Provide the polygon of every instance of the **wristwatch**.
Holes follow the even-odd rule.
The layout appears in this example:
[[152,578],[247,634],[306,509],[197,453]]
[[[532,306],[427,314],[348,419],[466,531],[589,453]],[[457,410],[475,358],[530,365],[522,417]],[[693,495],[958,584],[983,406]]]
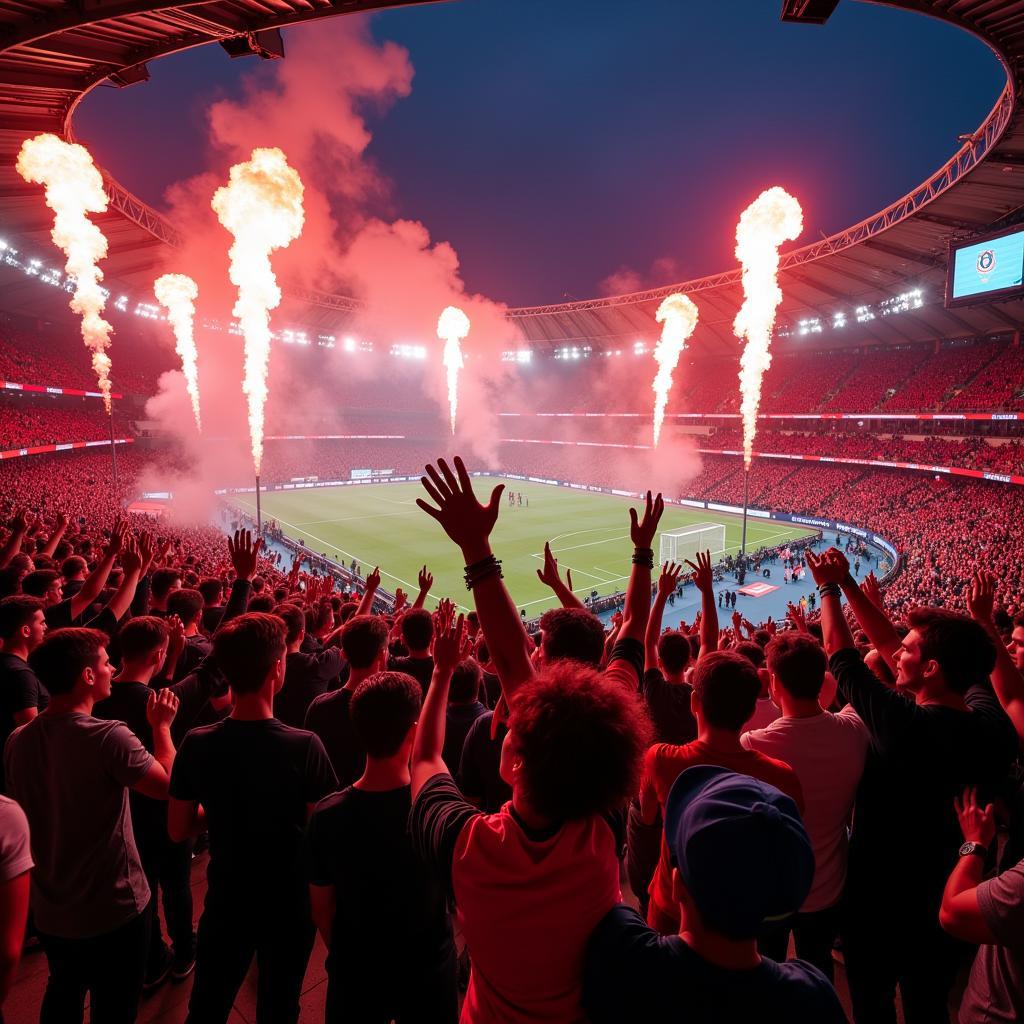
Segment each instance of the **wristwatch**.
[[963,843],[959,850],[959,856],[962,857],[972,855],[977,855],[983,858],[987,857],[988,851],[986,847],[979,843],[971,841],[968,841]]

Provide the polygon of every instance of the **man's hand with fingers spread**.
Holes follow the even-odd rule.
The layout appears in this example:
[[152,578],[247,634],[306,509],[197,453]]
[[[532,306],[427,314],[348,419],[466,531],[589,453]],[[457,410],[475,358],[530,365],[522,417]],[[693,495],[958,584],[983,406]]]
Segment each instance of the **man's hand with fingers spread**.
[[444,459],[439,459],[436,467],[428,464],[421,482],[428,495],[438,507],[434,507],[422,499],[417,499],[417,505],[441,524],[447,535],[462,551],[468,565],[486,558],[491,554],[489,539],[498,515],[504,484],[495,485],[487,505],[481,504],[476,498],[469,475],[461,458],[456,455],[453,471]]

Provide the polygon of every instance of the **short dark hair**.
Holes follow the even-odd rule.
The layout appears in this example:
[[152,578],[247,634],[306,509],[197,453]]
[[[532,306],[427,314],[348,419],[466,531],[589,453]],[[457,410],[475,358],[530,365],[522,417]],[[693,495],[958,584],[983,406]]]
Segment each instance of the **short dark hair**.
[[42,598],[60,579],[60,575],[52,569],[38,569],[28,573],[21,579],[21,586],[23,593],[33,597]]
[[343,624],[347,623],[355,614],[358,609],[358,603],[351,601],[342,603],[338,613],[339,617],[339,622]]
[[0,597],[14,596],[19,594],[22,579],[25,574],[24,570],[12,564],[0,569]]
[[274,614],[278,616],[285,624],[287,630],[286,635],[286,642],[289,646],[296,641],[307,626],[306,613],[296,605],[286,603],[277,606],[274,610]]
[[827,667],[827,658],[821,645],[807,634],[795,632],[786,632],[775,635],[766,650],[768,668],[786,692],[796,699],[807,700],[817,699],[821,692]]
[[63,577],[67,580],[79,573],[87,570],[88,564],[86,560],[80,556],[76,555],[71,555],[62,562],[60,571]]
[[208,604],[212,604],[220,599],[223,594],[224,589],[223,582],[219,579],[211,577],[201,579],[196,589],[202,594],[204,601]]
[[253,612],[269,613],[273,611],[276,605],[274,598],[267,594],[260,594],[252,598],[248,603],[247,610]]
[[286,628],[282,620],[275,615],[257,612],[244,614],[222,625],[214,636],[214,652],[216,663],[233,691],[244,694],[258,691],[276,662],[284,656]]
[[161,647],[168,640],[169,630],[165,620],[157,616],[141,616],[130,619],[118,633],[118,643],[122,657],[126,659],[135,659],[146,656]]
[[747,657],[732,651],[711,652],[697,661],[693,679],[693,689],[701,708],[703,717],[710,726],[738,733],[753,714],[761,691],[761,685],[757,670]]
[[0,600],[0,640],[11,640],[23,626],[30,625],[36,612],[44,610],[43,602],[38,598],[13,594]]
[[176,581],[181,580],[181,574],[176,568],[158,568],[152,575],[151,588],[152,595],[157,598],[161,599],[167,596],[173,588]]
[[995,666],[996,654],[994,642],[982,626],[967,616],[941,608],[922,607],[911,609],[907,617],[908,625],[921,636],[921,654],[923,658],[936,661],[950,690],[961,695],[974,685],[987,681]]
[[550,663],[568,659],[593,666],[599,666],[603,657],[605,637],[603,626],[598,618],[588,610],[579,608],[558,608],[547,611],[540,620],[540,628],[543,636],[542,645],[545,662]]
[[764,649],[766,649],[772,638],[772,634],[767,629],[759,628],[754,631],[752,639],[760,646]]
[[358,685],[351,697],[350,712],[353,728],[369,756],[375,758],[392,757],[397,753],[420,712],[422,701],[422,688],[415,678],[405,673],[386,671],[369,676]]
[[359,615],[351,618],[345,625],[341,634],[341,646],[352,669],[365,669],[370,667],[379,656],[387,641],[388,631],[386,624],[378,617],[370,615]]
[[432,614],[424,608],[413,608],[402,618],[401,629],[402,636],[410,650],[423,650],[429,647],[434,634]]
[[691,660],[691,649],[689,636],[678,631],[673,631],[663,634],[658,638],[657,650],[658,656],[667,671],[673,674],[677,674],[685,669]]
[[460,703],[478,700],[483,672],[475,658],[467,657],[456,666],[453,672],[449,692],[449,700]]
[[753,641],[742,641],[736,644],[734,651],[747,659],[758,669],[765,665],[765,654],[764,650],[760,645]]
[[52,695],[61,695],[71,693],[86,668],[96,668],[99,660],[99,653],[109,642],[107,635],[99,630],[84,628],[62,628],[49,633],[30,656],[29,663],[36,675]]
[[182,588],[169,593],[167,603],[167,610],[169,614],[176,614],[187,627],[201,616],[204,605],[203,595],[197,590],[188,588]]
[[556,822],[581,819],[618,808],[637,792],[644,753],[652,737],[651,724],[638,695],[589,667],[566,659],[545,666],[544,670],[517,692],[512,702],[510,724],[517,754],[522,761],[522,780],[529,804],[537,813]]

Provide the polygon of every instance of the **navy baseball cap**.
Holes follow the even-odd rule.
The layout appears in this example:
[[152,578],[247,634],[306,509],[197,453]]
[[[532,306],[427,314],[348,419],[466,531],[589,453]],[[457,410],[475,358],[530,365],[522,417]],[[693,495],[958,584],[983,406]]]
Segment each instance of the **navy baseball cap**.
[[756,937],[782,924],[800,909],[810,889],[815,871],[814,853],[795,802],[773,786],[717,766],[696,766],[683,771],[672,786],[665,808],[665,838],[675,866],[709,928],[735,940]]

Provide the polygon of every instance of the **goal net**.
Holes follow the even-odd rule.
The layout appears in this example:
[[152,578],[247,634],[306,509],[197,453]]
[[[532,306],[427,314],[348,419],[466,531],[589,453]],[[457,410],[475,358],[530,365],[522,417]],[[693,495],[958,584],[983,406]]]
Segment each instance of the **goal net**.
[[698,551],[710,551],[713,563],[725,550],[725,526],[717,523],[701,523],[691,526],[660,533],[660,547],[659,564],[669,561],[680,563],[686,560],[695,561],[695,556]]

